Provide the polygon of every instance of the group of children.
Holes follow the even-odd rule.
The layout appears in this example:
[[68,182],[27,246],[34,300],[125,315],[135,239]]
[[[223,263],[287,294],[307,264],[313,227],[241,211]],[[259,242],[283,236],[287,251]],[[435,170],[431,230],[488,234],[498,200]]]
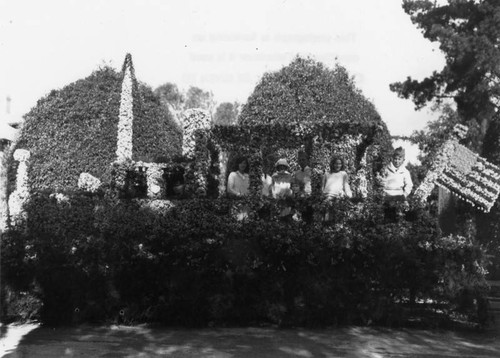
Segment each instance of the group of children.
[[[301,151],[298,155],[298,162],[300,169],[292,173],[286,159],[279,159],[275,164],[275,171],[272,175],[262,174],[262,195],[277,198],[282,198],[294,195],[311,195],[311,169],[307,164],[307,158],[305,152]],[[405,201],[412,189],[413,185],[409,171],[404,167],[405,153],[403,148],[399,147],[394,150],[391,161],[384,169],[378,178],[383,186],[385,203],[390,207],[391,203]],[[353,195],[349,183],[349,177],[345,169],[344,161],[339,157],[334,157],[330,162],[330,170],[323,176],[322,185],[322,192],[326,198],[339,198],[343,197],[352,198]],[[241,157],[236,161],[238,169],[230,173],[228,180],[227,190],[230,195],[238,197],[248,195],[250,182],[248,173],[249,165],[246,158]]]

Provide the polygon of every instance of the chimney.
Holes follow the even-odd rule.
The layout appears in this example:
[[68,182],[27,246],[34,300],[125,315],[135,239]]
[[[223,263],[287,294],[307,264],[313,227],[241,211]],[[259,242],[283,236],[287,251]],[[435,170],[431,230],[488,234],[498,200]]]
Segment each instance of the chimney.
[[10,114],[11,110],[11,98],[12,97],[8,96],[6,98],[6,114]]

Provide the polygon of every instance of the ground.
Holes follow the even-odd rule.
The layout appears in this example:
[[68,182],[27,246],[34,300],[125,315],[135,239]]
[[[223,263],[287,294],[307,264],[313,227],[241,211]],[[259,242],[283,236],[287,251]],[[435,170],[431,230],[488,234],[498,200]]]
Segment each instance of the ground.
[[85,326],[55,329],[34,324],[2,326],[0,342],[0,353],[9,358],[22,357],[196,357],[349,357],[357,358],[406,357],[418,358],[449,357],[500,358],[500,331],[492,330],[485,332],[462,332],[362,327],[350,327],[318,330],[302,329],[250,328],[171,329],[142,326],[127,327],[123,326]]

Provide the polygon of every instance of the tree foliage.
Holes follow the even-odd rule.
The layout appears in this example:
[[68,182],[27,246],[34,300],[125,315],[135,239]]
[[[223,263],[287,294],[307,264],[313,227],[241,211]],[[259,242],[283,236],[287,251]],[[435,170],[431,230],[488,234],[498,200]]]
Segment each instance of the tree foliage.
[[182,119],[182,113],[188,109],[201,109],[206,111],[212,116],[215,105],[213,93],[191,85],[186,92],[178,88],[176,84],[170,82],[166,82],[155,89],[154,92],[160,99],[161,104],[173,114],[177,123],[181,123]]
[[167,107],[170,107],[176,111],[182,110],[186,99],[183,93],[179,89],[176,84],[168,82],[162,85],[161,85],[154,90],[154,92],[160,99],[161,104]]
[[240,104],[236,102],[232,103],[228,102],[224,102],[219,104],[215,112],[213,120],[214,124],[227,125],[233,125],[237,123],[240,106]]
[[[441,72],[435,71],[426,78],[420,81],[408,77],[405,81],[391,84],[391,90],[397,92],[400,97],[413,100],[418,110],[430,102],[440,103],[446,98],[454,99],[458,115],[457,120],[474,129],[469,137],[468,145],[496,164],[500,164],[497,157],[500,151],[500,147],[493,145],[498,134],[497,127],[493,122],[498,121],[497,113],[500,97],[500,0],[473,1],[469,0],[449,0],[444,4],[426,0],[404,0],[403,9],[409,15],[416,26],[421,29],[425,38],[438,43],[445,56],[446,62]],[[434,125],[434,130],[445,131],[448,127],[441,118]],[[482,146],[486,137],[490,144]]]
[[240,123],[245,124],[278,122],[282,123],[306,121],[321,121],[342,120],[371,121],[383,124],[373,104],[369,102],[355,86],[354,81],[345,68],[337,64],[333,70],[312,59],[298,57],[287,66],[276,72],[265,74],[244,106],[240,118]]
[[207,111],[210,113],[212,113],[215,102],[214,103],[213,93],[209,91],[205,91],[202,89],[191,85],[186,93],[186,100],[184,105],[184,109],[199,108]]
[[420,152],[418,158],[423,165],[428,168],[432,159],[432,155],[445,140],[449,139],[449,136],[452,131],[454,126],[459,123],[459,119],[455,110],[449,105],[445,105],[440,107],[441,114],[437,120],[430,121],[424,129],[420,130],[414,131],[410,137],[410,141],[419,146],[418,147]]
[[405,81],[391,84],[391,90],[397,92],[400,97],[410,99],[414,102],[417,108],[421,108],[431,101],[439,102],[446,98],[450,98],[455,101],[461,121],[476,121],[483,125],[483,132],[497,109],[500,98],[500,49],[498,48],[500,35],[500,1],[496,0],[473,1],[469,0],[449,0],[447,4],[441,5],[433,1],[423,0],[404,0],[403,5],[404,11],[409,14],[413,23],[422,30],[423,36],[433,42],[439,42],[439,46],[445,57],[446,63],[442,71],[435,71],[428,77],[420,81],[408,77]]

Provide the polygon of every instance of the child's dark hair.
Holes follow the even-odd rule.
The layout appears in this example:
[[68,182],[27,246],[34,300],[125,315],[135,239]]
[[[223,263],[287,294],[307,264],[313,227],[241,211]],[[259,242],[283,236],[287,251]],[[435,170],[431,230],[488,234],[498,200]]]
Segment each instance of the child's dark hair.
[[304,151],[306,150],[301,149],[299,150],[298,150],[297,154],[297,158],[301,158],[301,157],[306,159],[307,161],[308,159],[308,157],[306,152]]
[[404,148],[400,147],[399,147],[395,149],[394,150],[392,156],[392,157],[399,156],[404,158],[405,156],[405,152]]
[[262,168],[264,173],[267,174],[272,174],[275,168],[275,162],[277,161],[277,157],[276,154],[271,153],[266,156],[265,157],[263,161],[263,166]]
[[330,172],[333,172],[333,169],[336,161],[338,160],[340,161],[342,165],[340,170],[345,170],[345,162],[343,158],[339,156],[333,156],[330,162]]
[[244,171],[245,173],[249,173],[249,162],[246,156],[237,156],[234,161],[234,166],[233,171],[238,171],[239,169],[239,164],[243,162],[246,162],[246,167]]

